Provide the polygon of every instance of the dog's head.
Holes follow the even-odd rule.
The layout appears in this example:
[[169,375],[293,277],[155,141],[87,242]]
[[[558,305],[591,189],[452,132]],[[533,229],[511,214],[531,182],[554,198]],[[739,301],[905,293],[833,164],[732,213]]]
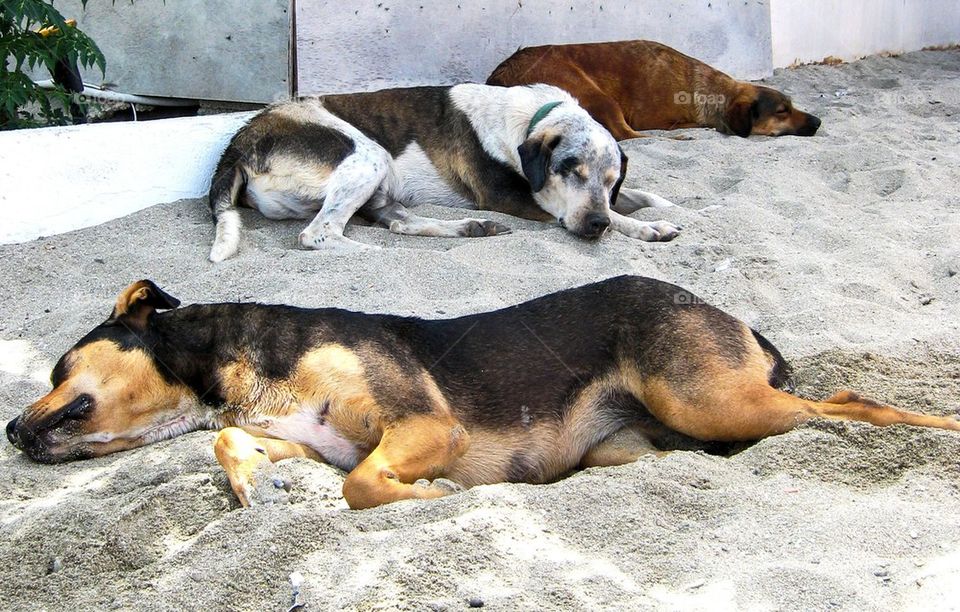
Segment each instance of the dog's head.
[[781,92],[767,87],[751,85],[743,88],[741,93],[727,106],[725,120],[728,133],[744,137],[752,135],[779,136],[787,135],[814,136],[821,124],[821,120],[813,115],[799,110],[794,107],[790,98]]
[[100,456],[149,443],[197,428],[198,415],[196,397],[187,386],[177,381],[153,355],[152,349],[159,341],[152,321],[155,310],[176,308],[179,301],[165,293],[150,281],[144,280],[133,284],[121,293],[109,318],[90,332],[60,358],[51,375],[52,390],[7,424],[5,433],[12,444],[37,462],[54,463]]
[[522,170],[530,185],[534,199],[538,206],[558,219],[561,225],[578,236],[592,239],[600,237],[610,224],[610,211],[626,173],[626,157],[611,134],[575,103],[568,102],[559,106],[538,123],[518,149]]

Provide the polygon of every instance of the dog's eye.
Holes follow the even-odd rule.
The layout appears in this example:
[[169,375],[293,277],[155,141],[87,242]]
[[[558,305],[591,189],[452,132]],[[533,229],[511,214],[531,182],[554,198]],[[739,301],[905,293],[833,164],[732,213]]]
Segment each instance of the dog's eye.
[[575,157],[567,157],[561,161],[557,168],[556,172],[563,176],[569,175],[571,173],[580,165],[580,160]]
[[87,394],[81,394],[65,408],[64,414],[65,418],[72,419],[82,419],[90,412],[93,406],[93,399]]
[[781,115],[788,114],[790,110],[785,107],[780,107],[782,108],[777,109],[776,113],[777,115]]

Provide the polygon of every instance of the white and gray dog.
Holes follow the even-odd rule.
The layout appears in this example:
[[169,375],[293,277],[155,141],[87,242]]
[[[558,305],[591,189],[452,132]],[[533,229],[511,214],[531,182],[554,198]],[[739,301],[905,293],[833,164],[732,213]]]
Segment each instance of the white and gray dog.
[[355,213],[396,233],[429,236],[486,236],[509,232],[503,225],[484,219],[438,220],[414,215],[403,205],[424,203],[495,211],[535,220],[555,219],[572,233],[585,238],[598,238],[609,228],[645,241],[671,241],[681,228],[666,222],[642,222],[623,215],[645,206],[671,206],[670,202],[653,194],[621,188],[628,161],[612,136],[565,92],[547,84],[507,88],[473,84],[446,87],[421,87],[318,97],[268,107],[237,132],[223,154],[212,181],[209,202],[217,225],[210,260],[219,262],[238,252],[241,222],[236,205],[252,206],[271,219],[313,219],[298,237],[302,247],[349,250],[371,248],[343,236],[344,227]]

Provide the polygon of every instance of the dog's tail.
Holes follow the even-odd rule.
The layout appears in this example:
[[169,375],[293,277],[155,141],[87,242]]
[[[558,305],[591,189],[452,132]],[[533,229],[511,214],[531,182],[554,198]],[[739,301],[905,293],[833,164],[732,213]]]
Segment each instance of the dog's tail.
[[772,343],[758,332],[751,328],[751,331],[755,339],[764,352],[773,360],[773,366],[769,374],[768,383],[774,388],[783,390],[789,393],[794,393],[795,387],[792,368],[779,351]]
[[213,218],[216,224],[215,237],[209,256],[210,262],[219,262],[232,256],[239,250],[241,220],[237,207],[238,199],[246,187],[247,176],[241,162],[242,156],[239,148],[232,139],[219,162],[211,182],[209,197],[209,204]]

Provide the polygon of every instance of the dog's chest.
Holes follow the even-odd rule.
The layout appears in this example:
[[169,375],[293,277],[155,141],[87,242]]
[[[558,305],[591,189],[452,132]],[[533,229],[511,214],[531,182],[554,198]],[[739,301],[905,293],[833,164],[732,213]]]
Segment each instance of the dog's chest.
[[278,438],[306,445],[320,453],[326,462],[348,471],[354,469],[361,459],[359,448],[340,434],[328,419],[311,411],[302,411],[289,416],[272,417],[260,425],[268,434]]

